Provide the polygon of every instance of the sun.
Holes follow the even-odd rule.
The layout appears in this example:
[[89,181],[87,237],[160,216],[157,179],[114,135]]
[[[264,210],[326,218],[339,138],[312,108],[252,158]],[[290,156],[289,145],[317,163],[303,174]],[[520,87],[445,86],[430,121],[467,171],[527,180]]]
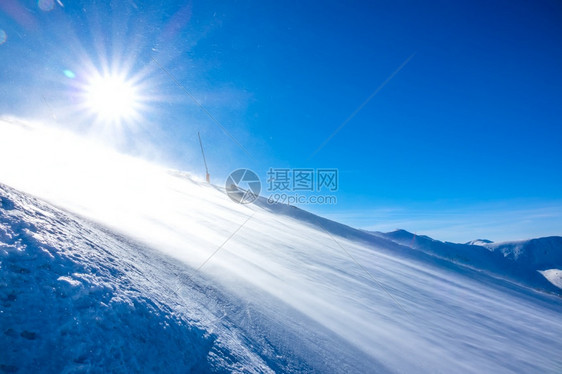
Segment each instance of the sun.
[[140,98],[138,90],[135,85],[122,76],[116,75],[99,75],[91,79],[85,89],[85,103],[89,110],[98,117],[99,120],[110,122],[120,122],[133,120],[138,114],[140,107]]

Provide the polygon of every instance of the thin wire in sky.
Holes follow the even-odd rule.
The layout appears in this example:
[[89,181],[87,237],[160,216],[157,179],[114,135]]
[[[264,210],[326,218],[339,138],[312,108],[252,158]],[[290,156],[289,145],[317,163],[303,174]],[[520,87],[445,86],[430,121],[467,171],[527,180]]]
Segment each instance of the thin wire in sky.
[[415,53],[407,58],[390,76],[388,76],[384,82],[376,88],[374,92],[353,112],[333,133],[310,155],[308,159],[310,159],[313,157],[328,144],[328,142],[344,128],[372,99],[375,96],[399,73],[408,63],[415,55]]
[[195,271],[198,271],[212,259],[229,241],[238,233],[240,229],[242,229],[246,224],[255,214],[255,212],[249,216],[229,237],[204,261]]
[[[187,279],[191,279],[194,274],[202,269],[220,250],[239,232],[250,220],[256,214],[254,212],[233,232],[221,245],[217,247],[215,251],[206,259],[195,269],[189,274],[187,274]],[[181,287],[180,283],[177,288],[173,292],[177,293]],[[178,279],[179,282],[179,276]]]

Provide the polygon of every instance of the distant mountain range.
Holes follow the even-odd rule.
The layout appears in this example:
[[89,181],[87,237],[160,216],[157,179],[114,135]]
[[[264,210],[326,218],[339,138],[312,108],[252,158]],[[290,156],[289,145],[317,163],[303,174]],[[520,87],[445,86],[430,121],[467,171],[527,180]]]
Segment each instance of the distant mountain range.
[[368,232],[373,235],[391,240],[399,244],[451,262],[465,265],[478,270],[486,271],[497,276],[543,290],[559,294],[562,294],[562,237],[556,236],[525,240],[496,243],[485,239],[477,239],[463,244],[439,241],[424,235],[419,235],[403,230],[397,230],[388,233],[374,232]]

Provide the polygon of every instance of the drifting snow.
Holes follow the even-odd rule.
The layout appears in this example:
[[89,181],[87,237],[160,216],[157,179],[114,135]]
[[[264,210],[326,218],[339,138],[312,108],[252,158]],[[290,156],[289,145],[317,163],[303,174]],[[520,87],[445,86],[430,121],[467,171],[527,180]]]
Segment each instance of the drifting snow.
[[[293,207],[268,205],[264,201],[245,206],[232,203],[222,190],[181,173],[172,173],[153,165],[101,149],[78,138],[53,131],[5,123],[0,131],[0,160],[11,160],[0,168],[0,181],[49,201],[73,213],[66,212],[6,187],[1,188],[0,228],[2,317],[0,324],[1,365],[9,369],[91,370],[297,372],[446,372],[483,373],[534,372],[559,373],[562,368],[562,298],[530,289],[528,282],[512,283],[509,272],[500,277],[502,253],[472,245],[498,261],[498,267],[478,269],[478,264],[487,264],[488,256],[468,266],[459,261],[466,253],[435,255],[386,237],[379,237],[313,215]],[[30,143],[34,152],[14,160],[12,151],[23,148]],[[536,271],[533,273],[548,286],[555,288]]]
[[443,242],[424,236],[418,235],[402,230],[397,230],[393,232],[385,233],[372,232],[373,235],[386,238],[400,244],[405,245],[435,257],[463,265],[476,270],[485,271],[494,276],[534,288],[560,295],[562,294],[559,287],[543,276],[542,270],[562,267],[562,237],[549,237],[523,241],[498,243],[462,244]]
[[249,347],[229,330],[231,326],[209,311],[202,302],[207,300],[206,290],[184,280],[181,292],[174,290],[177,276],[186,272],[162,256],[84,221],[0,185],[0,316],[0,368],[2,372],[78,372],[102,369],[106,372],[154,371],[172,373],[224,371],[268,372],[267,365],[251,351]]

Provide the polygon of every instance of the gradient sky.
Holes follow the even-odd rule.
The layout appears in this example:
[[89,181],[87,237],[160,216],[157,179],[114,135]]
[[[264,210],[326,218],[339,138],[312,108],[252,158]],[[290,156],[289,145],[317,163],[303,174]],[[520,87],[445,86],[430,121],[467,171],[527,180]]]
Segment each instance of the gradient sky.
[[[127,152],[154,158],[184,170],[203,173],[196,132],[200,131],[205,143],[213,182],[222,184],[231,170],[244,167],[255,170],[265,181],[268,168],[338,168],[340,183],[336,206],[303,206],[308,209],[352,225],[375,230],[401,228],[447,240],[465,241],[479,237],[502,240],[562,234],[562,4],[558,1],[447,1],[422,3],[418,1],[367,2],[239,1],[114,1],[110,2],[1,0],[0,9],[0,114],[31,118],[99,138]],[[137,81],[144,103],[140,120],[118,126],[103,124],[80,109],[80,92],[93,70],[126,74]],[[195,97],[247,151],[247,153],[204,113],[177,83]],[[361,108],[331,140],[314,153],[357,109]]]

